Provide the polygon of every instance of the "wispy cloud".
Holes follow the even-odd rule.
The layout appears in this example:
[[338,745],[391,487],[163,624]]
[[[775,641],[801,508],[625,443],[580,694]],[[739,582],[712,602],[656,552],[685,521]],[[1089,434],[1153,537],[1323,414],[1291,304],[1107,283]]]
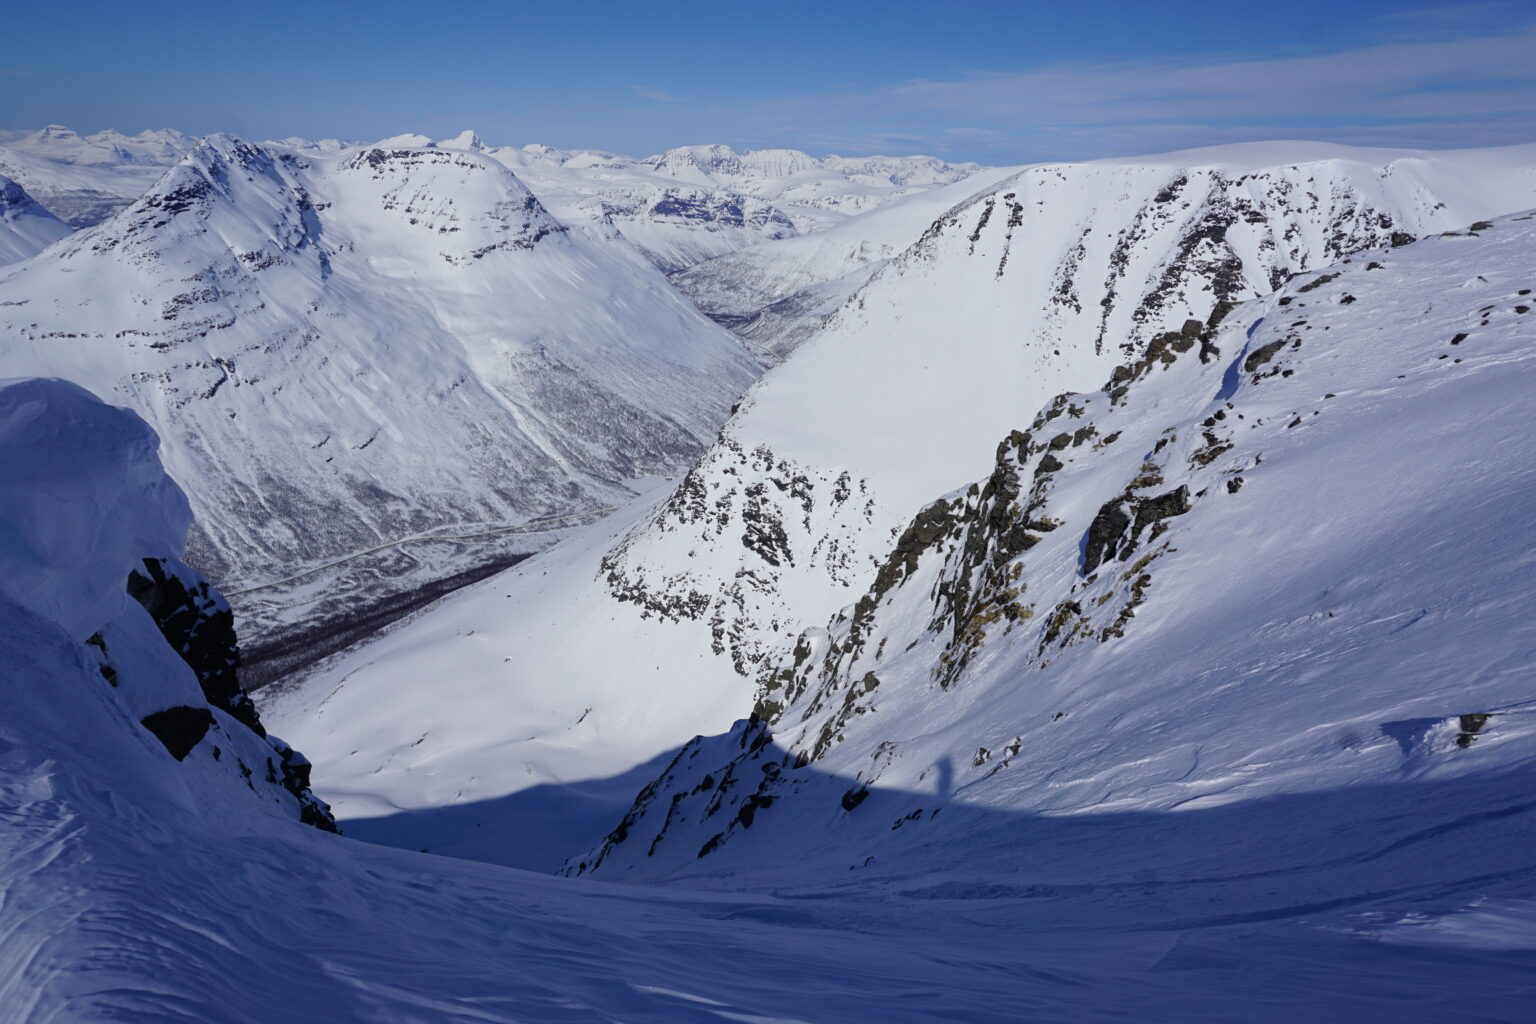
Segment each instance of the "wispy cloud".
[[979,73],[951,80],[916,79],[865,90],[845,90],[772,102],[758,112],[758,126],[768,131],[875,136],[892,129],[949,152],[959,149],[1019,159],[1104,155],[1157,146],[1179,147],[1254,138],[1301,137],[1402,145],[1472,145],[1536,140],[1536,23],[1470,37],[1415,39],[1307,55],[1232,54],[1218,57],[1089,63],[1064,63],[1010,72]]
[[680,98],[662,90],[642,85],[633,85],[630,89],[637,95],[645,99],[665,103],[677,102]]

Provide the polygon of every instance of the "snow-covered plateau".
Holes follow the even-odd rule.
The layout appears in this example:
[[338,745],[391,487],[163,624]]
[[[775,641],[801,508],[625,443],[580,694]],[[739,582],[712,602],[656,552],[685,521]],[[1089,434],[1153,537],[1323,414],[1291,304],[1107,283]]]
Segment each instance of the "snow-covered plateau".
[[[1432,152],[1276,142],[1126,159],[999,169],[692,146],[647,159],[406,135],[366,146],[210,136],[185,150],[53,130],[48,159],[67,167],[167,159],[165,174],[106,221],[42,243],[0,272],[0,1016],[24,1024],[88,1021],[587,1022],[1526,1021],[1536,993],[1536,146]],[[295,672],[283,629],[325,623],[332,657]],[[11,205],[46,226],[47,198],[22,181]]]

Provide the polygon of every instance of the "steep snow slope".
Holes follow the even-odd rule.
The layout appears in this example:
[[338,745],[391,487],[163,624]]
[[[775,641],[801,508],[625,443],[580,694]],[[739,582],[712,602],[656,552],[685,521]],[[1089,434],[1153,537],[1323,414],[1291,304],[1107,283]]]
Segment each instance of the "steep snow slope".
[[[1529,1005],[1532,960],[1530,864],[1509,862],[1512,843],[1529,842],[1529,808],[1423,784],[1391,835],[1365,845],[1349,823],[1375,809],[1368,793],[1340,812],[1330,846],[1351,851],[1320,878],[1334,889],[1365,870],[1385,879],[1406,865],[1412,875],[1345,903],[1276,907],[1283,898],[1322,890],[1316,871],[1268,868],[1276,855],[1212,812],[1066,819],[996,818],[993,835],[1040,858],[1013,871],[934,874],[807,871],[771,892],[740,876],[729,893],[610,886],[374,847],[295,825],[236,782],[228,746],[220,762],[196,750],[179,764],[134,721],[79,634],[98,611],[124,607],[119,568],[166,551],[187,516],[168,481],[152,467],[153,439],[134,418],[54,384],[0,392],[0,460],[43,454],[26,485],[0,474],[0,582],[33,570],[38,551],[69,553],[67,572],[0,591],[0,694],[0,816],[0,1004],[16,1024],[104,1020],[260,1024],[276,1019],[361,1024],[557,1021],[698,1022],[744,1021],[919,1022],[1116,1019],[1132,1006],[1139,1018],[1223,1021],[1521,1019]],[[1226,878],[1188,877],[1211,857],[1235,851],[1254,860]],[[162,643],[151,659],[160,688],[171,691],[177,662]],[[44,422],[66,442],[42,448],[26,423]],[[1495,725],[1463,755],[1501,752]],[[1268,820],[1315,825],[1306,802]],[[960,863],[974,851],[936,844],[930,857]],[[1503,894],[1470,903],[1493,869]],[[1442,883],[1428,892],[1417,883],[1436,856]],[[142,615],[123,624],[148,645],[153,627]]]
[[[229,592],[291,576],[410,536],[473,534],[610,506],[632,495],[623,481],[674,467],[697,453],[758,368],[732,337],[700,316],[643,261],[556,222],[509,171],[488,158],[463,152],[372,148],[338,159],[309,157],[213,135],[130,208],[33,260],[0,273],[0,365],[7,373],[65,376],[142,412],[164,434],[166,465],[191,494],[196,518],[189,555]],[[494,558],[493,537],[457,552],[459,561],[420,568],[441,575]],[[409,589],[419,578],[379,580],[384,589]]]
[[39,710],[66,729],[71,714],[107,719],[139,759],[160,765],[167,786],[160,797],[194,812],[208,806],[227,806],[335,830],[329,811],[308,789],[308,761],[268,733],[232,673],[239,659],[228,606],[207,581],[178,561],[190,511],[181,492],[158,465],[156,435],[133,413],[106,405],[73,384],[54,380],[4,380],[0,382],[0,599],[5,725],[24,736]]
[[605,564],[614,593],[663,616],[709,622],[741,671],[783,649],[799,627],[822,621],[866,585],[912,508],[986,472],[994,440],[1016,425],[1017,410],[1038,405],[1061,390],[1091,387],[1164,332],[1209,319],[1229,303],[1271,291],[1293,273],[1328,264],[1351,252],[1396,243],[1532,204],[1536,197],[1536,147],[1436,153],[1366,150],[1298,143],[1231,147],[1142,159],[1028,168],[939,218],[918,242],[879,271],[819,333],[752,388],[718,440],[667,504],[627,537]]
[[0,175],[0,266],[29,258],[60,238],[70,233],[69,227],[41,206],[16,183]]
[[142,194],[164,171],[191,151],[197,140],[173,130],[145,131],[133,137],[111,130],[83,136],[63,126],[53,125],[7,139],[0,149],[0,173],[15,180],[50,211],[76,229],[101,222]]
[[935,219],[960,202],[1016,173],[1016,169],[985,169],[954,183],[907,195],[815,233],[763,243],[723,255],[671,275],[669,280],[711,318],[728,326],[757,351],[777,362],[810,336],[882,266],[922,236]]
[[763,884],[821,876],[940,873],[931,883],[938,898],[976,898],[975,877],[1005,876],[1086,916],[1176,914],[1196,923],[1322,918],[1343,907],[1327,927],[1378,935],[1463,916],[1469,941],[1502,942],[1471,924],[1480,912],[1513,909],[1518,948],[1536,948],[1533,779],[1536,775],[1536,558],[1528,541],[1536,507],[1536,465],[1526,443],[1536,424],[1536,213],[1304,274],[1277,295],[1239,307],[1208,337],[1172,334],[1094,393],[1063,395],[999,443],[992,475],[918,513],[860,600],[801,638],[759,691],[759,719],[685,749],[602,846],[569,866],[611,877],[686,876]]

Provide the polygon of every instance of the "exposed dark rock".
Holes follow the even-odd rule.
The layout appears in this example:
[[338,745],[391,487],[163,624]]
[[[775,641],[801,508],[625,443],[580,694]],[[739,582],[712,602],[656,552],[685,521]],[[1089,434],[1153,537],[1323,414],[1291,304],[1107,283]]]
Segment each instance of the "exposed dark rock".
[[1460,714],[1458,721],[1460,731],[1456,739],[1456,744],[1463,749],[1470,747],[1476,736],[1485,726],[1491,717],[1493,717],[1491,713]]
[[142,724],[160,740],[170,754],[178,761],[183,760],[202,739],[215,722],[212,712],[205,707],[178,706],[149,715],[142,719]]
[[1087,532],[1084,553],[1083,576],[1089,575],[1104,561],[1116,555],[1116,546],[1133,520],[1131,514],[1126,510],[1124,500],[1117,498],[1104,504],[1096,515]]
[[1253,372],[1271,360],[1285,346],[1286,341],[1282,339],[1263,346],[1249,353],[1244,362],[1243,367],[1245,372]]
[[1155,497],[1138,501],[1136,505],[1136,513],[1131,540],[1133,546],[1136,537],[1148,526],[1167,518],[1185,514],[1192,508],[1188,485],[1181,485],[1180,487]]
[[194,580],[191,588],[181,575],[166,572],[166,565],[161,559],[145,558],[145,572],[131,571],[127,583],[127,593],[148,611],[169,644],[193,670],[208,702],[231,715],[259,735],[266,735],[255,708],[238,680],[239,652],[232,612],[213,590],[207,580]]

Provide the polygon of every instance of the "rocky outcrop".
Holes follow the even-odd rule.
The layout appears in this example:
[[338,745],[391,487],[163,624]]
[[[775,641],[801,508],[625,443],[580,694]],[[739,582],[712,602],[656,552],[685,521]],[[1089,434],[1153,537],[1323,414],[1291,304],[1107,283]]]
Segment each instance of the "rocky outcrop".
[[[143,569],[130,572],[126,592],[149,613],[167,643],[194,673],[208,703],[259,737],[271,752],[265,763],[266,782],[283,787],[297,802],[301,821],[326,831],[339,831],[330,809],[310,788],[310,762],[283,741],[266,733],[256,708],[238,680],[240,652],[231,608],[210,582],[188,566],[169,558],[144,558]],[[148,715],[141,721],[178,761],[184,760],[217,723],[209,707],[178,706]],[[99,637],[92,638],[102,657],[101,672],[115,684],[118,676],[107,643]]]

